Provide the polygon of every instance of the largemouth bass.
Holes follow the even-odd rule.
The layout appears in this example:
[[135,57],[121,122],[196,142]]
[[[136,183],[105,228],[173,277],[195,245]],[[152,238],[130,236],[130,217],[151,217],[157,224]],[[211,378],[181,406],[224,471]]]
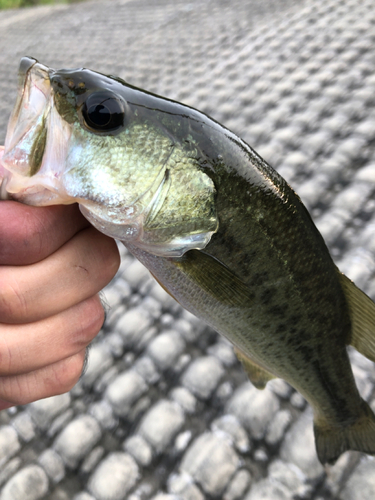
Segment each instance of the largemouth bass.
[[375,454],[375,416],[357,391],[346,348],[350,345],[375,362],[375,304],[336,268],[321,236],[301,201],[284,179],[241,139],[199,111],[134,87],[117,78],[82,69],[53,70],[30,58],[23,58],[19,70],[20,90],[9,124],[2,161],[3,175],[1,194],[31,205],[68,204],[78,202],[82,212],[93,225],[106,234],[122,241],[149,270],[159,283],[183,306],[230,340],[252,383],[262,389],[272,377],[282,377],[304,396],[313,408],[317,454],[321,463],[332,463],[345,451],[350,449]]

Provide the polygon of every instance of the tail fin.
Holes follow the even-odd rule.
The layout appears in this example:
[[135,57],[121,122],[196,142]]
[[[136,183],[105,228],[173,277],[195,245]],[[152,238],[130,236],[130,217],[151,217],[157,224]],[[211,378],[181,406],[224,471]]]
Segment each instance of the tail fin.
[[353,424],[344,426],[334,426],[324,423],[321,424],[314,421],[314,431],[317,454],[319,459],[322,464],[333,464],[341,454],[348,450],[360,451],[369,454],[375,454],[375,416],[366,402],[362,400],[362,406],[363,410],[361,415]]

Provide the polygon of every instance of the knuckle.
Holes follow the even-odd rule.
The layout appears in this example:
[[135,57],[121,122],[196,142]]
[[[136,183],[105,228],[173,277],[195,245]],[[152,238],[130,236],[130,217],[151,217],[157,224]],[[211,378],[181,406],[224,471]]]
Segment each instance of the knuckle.
[[97,295],[84,301],[81,305],[80,317],[75,330],[72,334],[74,345],[79,349],[85,348],[99,332],[103,325],[105,317],[104,310],[99,298]]
[[102,234],[98,237],[96,229],[94,234],[96,243],[95,250],[97,254],[96,259],[96,266],[101,275],[104,282],[107,283],[113,278],[117,271],[120,265],[120,257],[117,245],[115,241],[111,238]]
[[6,268],[3,267],[0,278],[0,322],[7,323],[11,323],[25,316],[27,312],[27,303],[25,294],[21,287],[20,283],[16,280]]
[[38,398],[34,397],[35,391],[35,384],[32,376],[18,375],[20,376],[10,376],[0,377],[0,395],[1,399],[5,400],[18,405],[22,404],[26,404]]
[[84,365],[85,357],[85,351],[82,352],[64,360],[36,371],[21,375],[0,377],[0,399],[10,402],[17,405],[24,405],[36,400],[53,396],[65,393],[72,389],[79,379]]
[[11,347],[2,339],[0,339],[0,376],[5,376],[12,372],[13,366],[13,360],[15,356]]
[[111,239],[108,243],[108,249],[107,256],[104,268],[107,272],[109,279],[111,279],[114,277],[120,266],[121,260],[118,248],[115,240]]
[[85,358],[85,350],[82,350],[77,354],[58,363],[54,367],[54,375],[52,378],[52,384],[49,390],[52,394],[61,394],[70,391],[78,381],[81,375],[84,366]]

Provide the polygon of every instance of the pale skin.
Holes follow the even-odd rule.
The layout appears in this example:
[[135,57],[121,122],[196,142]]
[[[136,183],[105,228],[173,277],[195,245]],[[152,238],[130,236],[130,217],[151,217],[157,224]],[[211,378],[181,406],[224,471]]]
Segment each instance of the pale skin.
[[[92,227],[80,213],[77,205],[44,207],[29,207],[13,201],[0,201],[0,410],[66,392],[75,385],[82,373],[87,347],[102,327],[104,320],[104,310],[98,295],[99,291],[113,278],[120,264],[119,254],[116,243]],[[0,159],[3,150],[0,146]]]

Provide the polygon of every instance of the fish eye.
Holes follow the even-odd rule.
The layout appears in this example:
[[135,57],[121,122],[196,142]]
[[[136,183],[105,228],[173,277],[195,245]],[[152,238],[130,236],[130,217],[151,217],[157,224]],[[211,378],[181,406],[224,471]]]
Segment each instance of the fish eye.
[[90,131],[97,132],[108,133],[116,130],[123,126],[125,115],[124,103],[115,95],[110,92],[100,91],[89,95],[83,105],[82,110],[82,114],[85,124]]

